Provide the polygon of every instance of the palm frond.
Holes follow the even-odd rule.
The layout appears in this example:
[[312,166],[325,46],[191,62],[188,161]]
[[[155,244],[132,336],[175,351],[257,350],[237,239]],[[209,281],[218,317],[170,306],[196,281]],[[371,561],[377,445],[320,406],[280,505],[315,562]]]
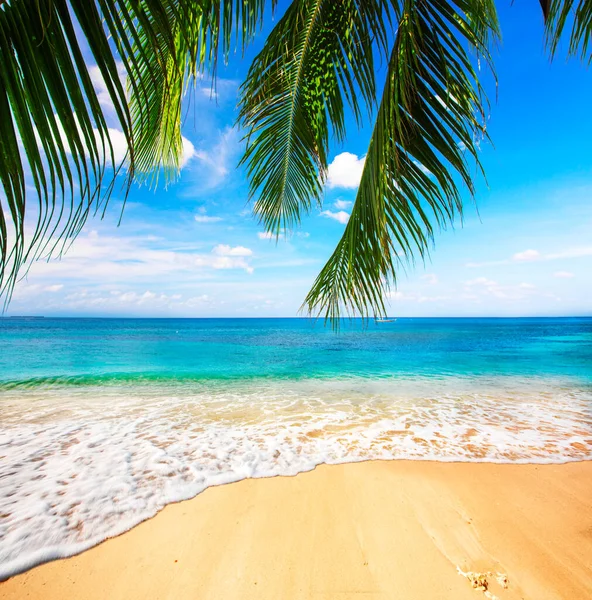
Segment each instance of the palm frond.
[[[0,291],[9,295],[21,265],[55,249],[57,242],[65,243],[78,233],[90,213],[96,211],[111,190],[117,170],[109,130],[76,34],[76,25],[80,28],[102,76],[116,115],[130,149],[126,176],[129,184],[134,172],[133,136],[125,89],[120,80],[117,63],[109,40],[130,29],[133,24],[155,40],[160,36],[158,15],[163,3],[155,0],[146,0],[142,3],[72,0],[17,0],[0,6],[0,178],[4,192],[0,207]],[[138,66],[138,60],[123,55],[128,73]],[[30,182],[34,185],[36,200],[32,203],[27,188]],[[148,13],[153,15],[152,24],[146,24]],[[108,164],[113,164],[112,174],[107,176]],[[30,229],[27,218],[34,217]]]
[[473,50],[489,62],[488,42],[491,36],[497,36],[498,27],[494,4],[488,0],[405,0],[400,8],[396,6],[398,25],[388,67],[388,73],[354,206],[344,233],[336,249],[319,275],[305,301],[306,308],[336,322],[343,312],[365,316],[385,314],[384,297],[391,282],[396,282],[397,271],[418,256],[424,258],[429,250],[435,230],[453,222],[462,211],[462,183],[473,194],[473,182],[467,155],[479,165],[478,142],[483,135],[486,103],[478,75],[468,52]]
[[566,30],[571,29],[569,36],[568,54],[592,64],[592,0],[547,0],[547,10],[543,7],[545,19],[547,43],[553,56],[556,52],[560,41]]
[[[119,171],[104,110],[100,103],[76,33],[80,32],[102,77],[118,125],[125,137],[128,153],[122,173],[125,193],[137,173],[140,178],[163,167],[169,179],[177,173],[181,154],[180,105],[187,78],[203,68],[215,69],[219,53],[227,57],[234,39],[244,47],[261,23],[265,0],[202,0],[196,3],[179,0],[17,0],[0,3],[0,179],[4,193],[0,200],[0,295],[9,296],[21,267],[41,257],[59,254],[78,233],[90,215],[105,209]],[[120,63],[127,76],[127,89],[120,79]],[[27,190],[32,182],[34,193]]]
[[[141,69],[135,76],[136,85],[131,94],[130,103],[134,128],[137,173],[140,180],[151,178],[153,183],[157,183],[159,173],[163,168],[166,181],[174,180],[178,174],[182,152],[181,121],[182,101],[191,83],[206,72],[214,78],[220,53],[226,61],[233,43],[241,46],[243,50],[261,26],[266,4],[265,0],[253,0],[247,3],[240,0],[203,0],[199,3],[177,2],[174,10],[169,9],[170,29],[175,37],[173,46],[164,45],[160,54],[150,54],[151,41],[144,36],[141,40],[142,45],[135,48],[135,53],[146,58],[140,62]],[[165,68],[160,68],[163,60]]]
[[282,228],[291,228],[314,203],[320,200],[326,175],[329,137],[331,129],[339,140],[345,136],[344,105],[348,104],[357,118],[361,118],[360,100],[371,110],[375,101],[374,58],[375,47],[385,46],[386,34],[382,0],[371,2],[360,0],[294,0],[280,21],[270,34],[261,53],[255,59],[241,89],[239,122],[246,131],[247,148],[243,158],[250,181],[251,196],[258,196],[253,210],[268,230],[277,234]]

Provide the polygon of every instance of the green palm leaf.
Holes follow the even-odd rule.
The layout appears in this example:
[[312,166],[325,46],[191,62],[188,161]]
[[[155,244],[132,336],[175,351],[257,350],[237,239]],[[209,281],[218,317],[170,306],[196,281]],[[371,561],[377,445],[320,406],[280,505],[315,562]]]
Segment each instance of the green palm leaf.
[[[90,215],[104,210],[119,172],[124,173],[126,190],[136,175],[141,181],[163,168],[168,180],[176,175],[181,157],[181,102],[188,78],[207,67],[214,73],[219,53],[227,57],[235,38],[244,47],[261,23],[265,0],[202,0],[196,3],[179,0],[16,0],[0,3],[0,180],[5,196],[0,198],[0,293],[9,296],[21,266],[43,256],[58,255],[80,230]],[[123,172],[117,164],[107,122],[76,35],[78,26],[102,77],[118,123],[126,139],[128,153]],[[127,75],[127,88],[120,80],[119,60]],[[32,198],[27,189],[29,181],[36,188]]]
[[[233,31],[236,38],[235,43],[244,49],[261,25],[266,4],[265,0],[253,0],[248,3],[238,0],[203,0],[199,3],[177,2],[174,10],[169,10],[170,29],[174,37],[174,45],[163,46],[161,54],[150,53],[151,41],[144,36],[141,40],[142,44],[135,48],[135,54],[141,57],[139,72],[135,75],[136,87],[132,92],[130,100],[136,155],[136,165],[139,181],[151,177],[153,185],[157,183],[159,173],[163,168],[167,183],[178,175],[182,150],[181,121],[182,101],[191,83],[205,72],[215,75],[219,53],[226,59],[233,44]],[[165,68],[160,69],[162,60]]]
[[592,2],[588,0],[545,0],[546,4],[543,8],[546,24],[547,42],[553,56],[557,51],[559,43],[565,31],[571,27],[568,52],[572,56],[578,56],[583,60],[592,63],[592,49],[590,45],[592,38]]
[[[124,49],[130,46],[133,28],[141,29],[153,45],[152,52],[159,53],[163,38],[170,46],[172,39],[163,28],[164,3],[155,1],[121,2],[70,0],[15,0],[0,7],[0,176],[5,196],[0,203],[0,292],[10,292],[20,267],[25,263],[53,250],[58,242],[64,244],[77,234],[89,215],[98,210],[111,191],[117,169],[107,124],[76,35],[76,25],[80,28],[105,83],[116,115],[130,149],[126,177],[129,184],[134,173],[135,160],[131,117],[111,43]],[[122,57],[128,74],[138,69],[140,58],[123,53]],[[30,180],[34,184],[36,201],[32,202],[26,188]],[[110,176],[106,173],[109,163],[113,166]],[[30,218],[36,225],[24,227]]]
[[[499,34],[493,0],[294,0],[270,35],[241,88],[239,122],[246,129],[247,147],[244,157],[257,216],[271,232],[292,227],[315,202],[320,203],[327,170],[330,133],[340,142],[345,138],[345,113],[349,108],[359,122],[376,111],[375,54],[388,59],[388,72],[354,208],[342,239],[305,300],[307,307],[335,319],[343,309],[364,315],[384,313],[384,294],[400,269],[428,253],[435,232],[462,214],[461,189],[474,191],[468,157],[478,164],[478,143],[483,134],[486,102],[472,55],[473,50],[489,64],[488,43]],[[118,173],[110,131],[76,34],[80,31],[100,73],[128,147],[123,183],[126,191],[134,178],[156,182],[162,170],[168,182],[177,175],[182,154],[181,103],[190,81],[205,71],[215,72],[219,55],[226,59],[234,43],[244,48],[262,24],[266,2],[261,0],[0,0],[0,178],[4,194],[0,198],[0,293],[8,297],[23,264],[61,252],[93,213],[104,211]],[[591,0],[541,0],[551,52],[555,53],[563,32],[571,29],[569,51],[591,61],[592,11]],[[127,86],[120,81],[119,60],[127,75]]]
[[374,44],[384,47],[386,35],[382,1],[368,2],[357,0],[294,0],[280,21],[270,34],[261,53],[255,58],[241,91],[239,123],[246,129],[248,144],[243,160],[247,167],[252,196],[257,195],[254,211],[268,230],[278,233],[282,227],[291,228],[315,201],[320,201],[327,168],[329,134],[331,127],[339,141],[345,137],[344,105],[348,103],[358,120],[361,116],[360,100],[370,109],[375,101]]
[[343,311],[364,316],[385,314],[384,295],[391,281],[395,281],[398,270],[417,256],[424,257],[429,249],[435,230],[453,221],[462,211],[461,182],[473,193],[473,185],[467,154],[478,163],[478,143],[484,132],[485,109],[483,91],[468,52],[473,49],[488,60],[489,37],[497,34],[497,20],[493,3],[485,1],[406,0],[397,11],[398,25],[388,67],[388,74],[369,147],[355,203],[343,236],[333,254],[319,275],[305,301],[308,310],[322,313],[326,318],[337,319]]

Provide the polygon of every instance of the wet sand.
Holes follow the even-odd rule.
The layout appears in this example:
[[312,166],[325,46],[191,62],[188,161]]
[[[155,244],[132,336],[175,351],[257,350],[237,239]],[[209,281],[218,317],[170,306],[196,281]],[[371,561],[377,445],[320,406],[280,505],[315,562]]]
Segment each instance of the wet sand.
[[[510,465],[389,461],[327,466],[297,476],[249,480],[209,489],[192,500],[169,506],[149,521],[78,556],[42,565],[0,584],[0,599],[149,599],[275,600],[292,599],[338,600],[417,599],[551,599],[584,600],[592,598],[592,461],[559,465]],[[456,570],[484,573],[487,589],[474,589],[469,579]],[[498,572],[507,578],[507,589],[497,581]]]

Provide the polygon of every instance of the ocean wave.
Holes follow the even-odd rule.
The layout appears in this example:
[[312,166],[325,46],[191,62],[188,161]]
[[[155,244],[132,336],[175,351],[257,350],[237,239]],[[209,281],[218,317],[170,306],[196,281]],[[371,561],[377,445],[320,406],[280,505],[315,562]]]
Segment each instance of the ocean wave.
[[52,559],[77,553],[156,514],[166,504],[193,497],[208,487],[247,478],[297,474],[321,464],[396,459],[524,463],[554,463],[592,459],[592,391],[568,379],[499,377],[379,378],[356,378],[283,380],[203,381],[179,379],[113,379],[109,386],[90,378],[81,383],[52,378],[44,383],[5,388],[1,401],[3,429],[0,433],[0,539],[0,579]]

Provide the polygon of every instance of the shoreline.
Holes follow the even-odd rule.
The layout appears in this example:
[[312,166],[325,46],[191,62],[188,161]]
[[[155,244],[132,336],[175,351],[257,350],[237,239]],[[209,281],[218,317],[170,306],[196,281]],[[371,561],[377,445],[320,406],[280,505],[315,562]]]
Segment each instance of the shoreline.
[[[592,460],[559,464],[502,464],[469,462],[383,461],[322,465],[294,476],[248,479],[209,488],[192,499],[170,504],[150,519],[73,557],[45,563],[0,583],[2,598],[164,598],[301,598],[341,600],[347,598],[489,598],[456,571],[490,572],[487,593],[499,598],[574,599],[592,597]],[[506,590],[496,581],[495,573],[504,573],[510,581]]]

